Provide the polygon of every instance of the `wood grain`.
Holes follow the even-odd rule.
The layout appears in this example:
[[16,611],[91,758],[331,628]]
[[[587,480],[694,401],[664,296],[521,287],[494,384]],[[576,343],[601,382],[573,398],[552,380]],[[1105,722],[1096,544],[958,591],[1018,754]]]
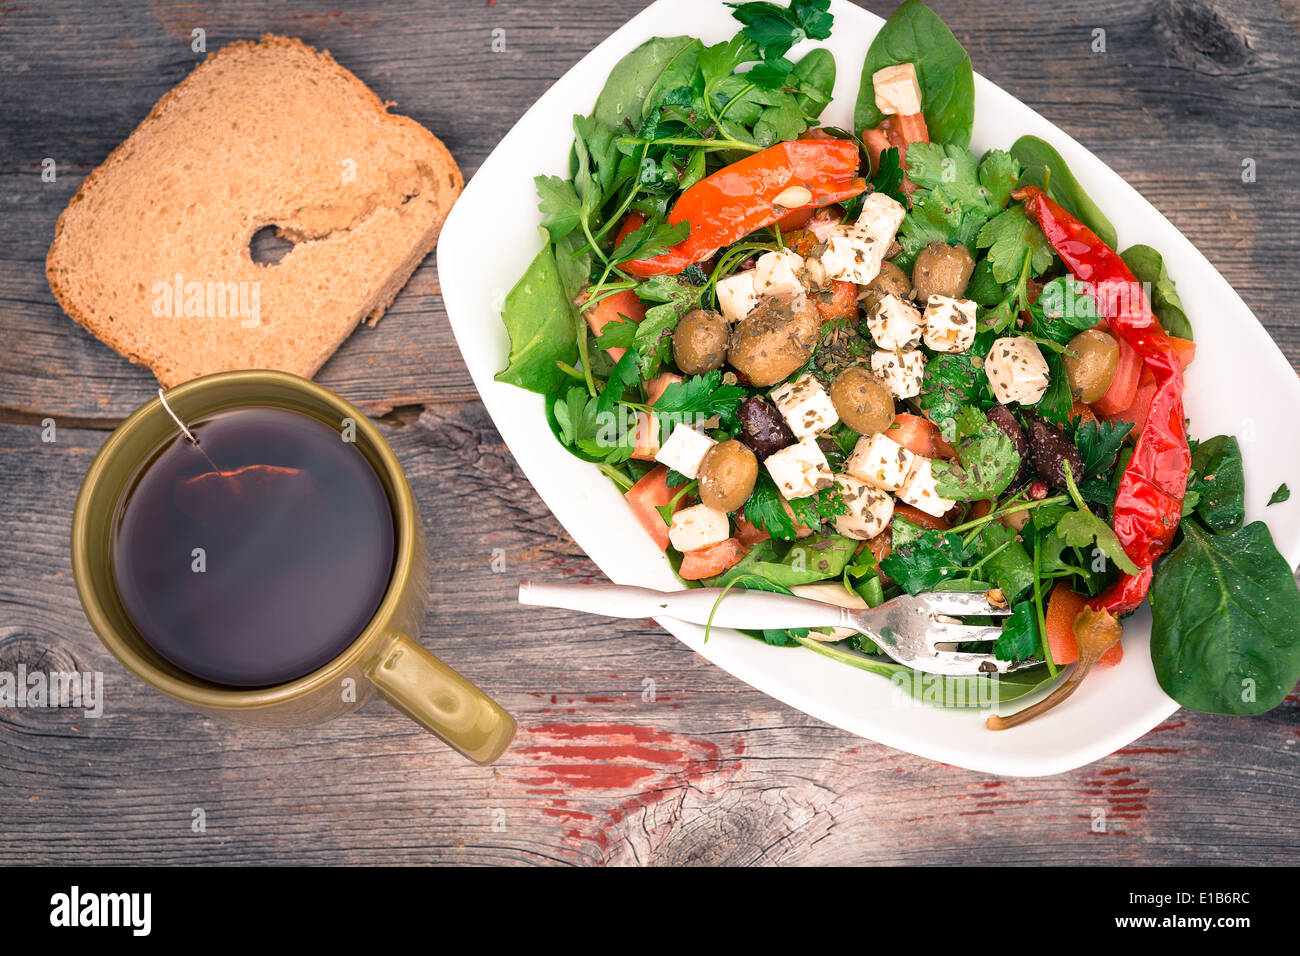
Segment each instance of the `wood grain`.
[[[108,687],[103,718],[57,709],[0,709],[0,862],[661,864],[1002,863],[1300,863],[1294,816],[1300,801],[1300,699],[1256,719],[1180,714],[1132,746],[1083,770],[1040,780],[996,779],[903,755],[826,726],[740,684],[647,622],[612,623],[514,605],[518,578],[599,576],[531,490],[477,400],[446,323],[432,260],[426,262],[377,328],[358,331],[318,378],[376,414],[398,409],[383,426],[409,473],[433,547],[432,606],[422,640],[520,716],[519,740],[494,768],[471,767],[378,701],[351,718],[295,733],[241,729],[190,713],[127,674],[95,639],[76,602],[67,549],[71,509],[81,476],[111,425],[152,394],[152,378],[109,351],[60,313],[44,283],[43,260],[55,219],[84,176],[194,64],[189,31],[203,27],[209,46],[279,30],[328,48],[379,93],[444,138],[469,175],[536,96],[643,4],[589,2],[355,3],[328,12],[307,4],[160,2],[112,11],[87,1],[40,7],[0,1],[0,210],[0,473],[5,491],[0,508],[0,669],[100,669]],[[1106,0],[1062,5],[934,2],[985,74],[1077,136],[1163,210],[1242,293],[1295,365],[1300,366],[1299,273],[1289,265],[1300,194],[1293,158],[1300,143],[1300,10],[1294,3]],[[57,441],[41,442],[41,418],[58,420]],[[58,181],[41,182],[42,158],[57,159]],[[1106,29],[1108,53],[1091,52],[1092,29]],[[1242,159],[1256,160],[1258,183],[1241,183]],[[506,53],[489,52],[495,28],[505,30]],[[195,809],[205,812],[206,832],[192,831]],[[505,553],[505,570],[493,572],[494,549]]]

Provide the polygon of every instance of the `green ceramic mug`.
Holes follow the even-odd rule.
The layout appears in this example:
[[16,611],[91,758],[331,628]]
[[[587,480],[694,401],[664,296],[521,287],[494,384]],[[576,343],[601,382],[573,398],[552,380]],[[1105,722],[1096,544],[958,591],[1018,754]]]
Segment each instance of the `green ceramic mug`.
[[315,671],[287,683],[261,688],[234,688],[206,682],[177,668],[154,650],[134,628],[116,591],[111,566],[112,530],[118,507],[141,466],[163,442],[177,433],[177,425],[157,397],[136,411],[106,440],[85,477],[76,502],[72,533],[72,559],[76,585],[86,616],[104,644],[131,671],[152,686],[199,711],[256,725],[282,727],[312,725],[353,710],[377,691],[401,711],[472,760],[484,765],[498,758],[513,738],[516,721],[485,693],[422,647],[415,638],[427,609],[427,560],[423,531],[411,490],[396,456],[371,421],[347,401],[309,380],[278,371],[249,370],[213,374],[179,385],[166,393],[167,403],[182,421],[193,421],[225,409],[252,406],[277,406],[312,415],[336,428],[347,418],[355,422],[355,441],[383,483],[394,517],[396,556],[391,580],[379,607],[367,626],[343,652]]

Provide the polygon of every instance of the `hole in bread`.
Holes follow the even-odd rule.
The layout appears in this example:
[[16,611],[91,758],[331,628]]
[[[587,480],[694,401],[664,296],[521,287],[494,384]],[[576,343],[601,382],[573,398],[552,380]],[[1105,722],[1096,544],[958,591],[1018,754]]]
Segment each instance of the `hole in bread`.
[[261,265],[277,265],[294,247],[294,243],[277,235],[277,226],[269,225],[258,230],[251,238],[249,248],[250,255],[253,261]]

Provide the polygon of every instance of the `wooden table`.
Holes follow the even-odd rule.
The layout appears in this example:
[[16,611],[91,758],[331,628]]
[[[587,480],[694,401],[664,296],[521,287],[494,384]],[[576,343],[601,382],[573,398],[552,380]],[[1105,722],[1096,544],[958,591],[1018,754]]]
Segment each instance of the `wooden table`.
[[[449,662],[496,694],[521,720],[516,746],[493,768],[472,767],[378,701],[351,718],[299,733],[246,730],[190,713],[129,675],[96,641],[77,604],[68,558],[69,517],[80,478],[107,433],[156,388],[151,376],[110,351],[61,314],[41,268],[56,218],[82,179],[195,64],[190,31],[204,28],[208,49],[270,31],[292,34],[329,49],[377,92],[444,138],[469,176],[528,105],[640,3],[482,0],[472,3],[357,2],[344,10],[250,0],[218,4],[158,0],[121,9],[94,3],[0,5],[0,476],[0,670],[103,670],[108,690],[102,719],[60,709],[0,709],[0,863],[683,863],[1300,862],[1297,697],[1265,717],[1232,719],[1180,713],[1141,740],[1092,766],[1050,779],[999,779],[910,757],[834,729],[761,695],[696,656],[649,622],[615,623],[514,605],[518,577],[600,577],[526,483],[478,401],[448,328],[431,257],[376,329],[359,329],[318,377],[377,417],[412,478],[432,543],[434,605],[422,638]],[[1087,144],[1166,213],[1236,286],[1294,363],[1300,360],[1300,272],[1294,263],[1300,141],[1300,5],[1259,0],[1091,0],[1072,4],[935,2],[982,72]],[[58,164],[55,183],[41,179],[45,157]],[[1257,183],[1241,182],[1245,160],[1254,160]],[[55,442],[42,442],[44,419],[57,424]],[[1092,52],[1096,30],[1105,30],[1106,53]]]

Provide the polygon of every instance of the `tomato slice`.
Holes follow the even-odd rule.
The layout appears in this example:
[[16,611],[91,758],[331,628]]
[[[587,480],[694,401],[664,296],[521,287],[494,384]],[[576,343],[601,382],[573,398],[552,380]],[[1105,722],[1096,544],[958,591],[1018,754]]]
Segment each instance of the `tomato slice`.
[[1121,336],[1116,336],[1119,346],[1119,359],[1115,375],[1106,393],[1092,405],[1095,412],[1102,415],[1114,414],[1127,408],[1133,403],[1144,363],[1135,349]]
[[[582,312],[597,337],[608,323],[627,320],[637,324],[645,318],[645,307],[633,290],[623,290],[600,300],[595,306]],[[608,353],[615,362],[621,359],[626,350],[622,348],[609,348]]]
[[[1073,629],[1074,618],[1087,603],[1089,599],[1073,591],[1067,582],[1057,582],[1050,595],[1045,615],[1047,642],[1055,665],[1062,666],[1075,663],[1079,656],[1078,644]],[[1098,662],[1099,666],[1114,666],[1122,660],[1123,655],[1122,644],[1117,644],[1105,652]]]
[[625,493],[625,497],[637,518],[661,550],[666,552],[669,542],[668,532],[669,528],[657,508],[669,505],[676,491],[667,485],[668,467],[661,465],[648,472]]
[[[863,141],[874,170],[879,171],[881,154],[890,147],[898,147],[900,164],[906,173],[906,155],[909,144],[915,142],[929,144],[928,128],[923,114],[887,116],[876,128],[863,131]],[[902,188],[909,195],[917,188],[905,176]]]
[[1157,390],[1157,384],[1153,381],[1138,385],[1134,398],[1129,407],[1119,412],[1102,416],[1107,422],[1125,421],[1130,422],[1134,425],[1129,435],[1135,437],[1141,433],[1147,418]]
[[738,513],[734,518],[737,530],[736,535],[737,540],[748,547],[769,539],[770,535],[766,530],[750,523]]
[[1187,339],[1171,336],[1167,336],[1177,353],[1183,368],[1185,369],[1194,361],[1196,350],[1196,345],[1194,341]]
[[846,317],[856,316],[857,312],[856,298],[858,289],[856,284],[832,279],[831,295],[829,301],[816,300],[816,307],[823,320],[834,320]]
[[894,515],[900,515],[912,523],[927,530],[946,530],[951,526],[945,517],[936,517],[900,501],[895,501]]
[[[658,419],[645,412],[638,412],[634,448],[630,457],[637,460],[649,461],[654,459],[660,447],[659,424]],[[663,373],[645,383],[647,394],[647,404],[653,406],[670,384],[682,382],[682,377],[672,373]]]
[[956,458],[956,452],[950,444],[944,440],[937,426],[927,418],[910,413],[899,413],[895,417],[893,426],[886,429],[883,434],[914,454],[929,458]]
[[733,537],[712,546],[685,553],[678,574],[685,580],[698,580],[715,576],[727,570],[741,560],[749,550],[740,541]]

